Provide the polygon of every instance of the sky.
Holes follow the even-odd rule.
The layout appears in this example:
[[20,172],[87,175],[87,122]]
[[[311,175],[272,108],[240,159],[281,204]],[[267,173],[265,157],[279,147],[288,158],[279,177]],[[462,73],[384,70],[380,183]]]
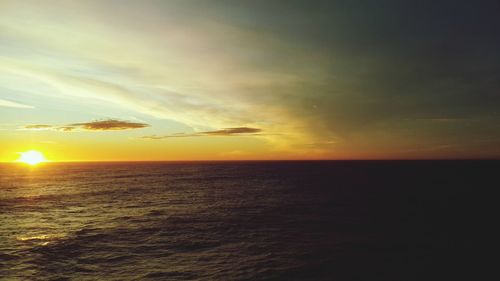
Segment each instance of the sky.
[[0,161],[14,161],[20,152],[32,149],[41,151],[52,161],[210,160],[335,159],[387,159],[500,158],[500,3],[496,1],[361,1],[257,0],[87,1],[18,1],[0,0]]

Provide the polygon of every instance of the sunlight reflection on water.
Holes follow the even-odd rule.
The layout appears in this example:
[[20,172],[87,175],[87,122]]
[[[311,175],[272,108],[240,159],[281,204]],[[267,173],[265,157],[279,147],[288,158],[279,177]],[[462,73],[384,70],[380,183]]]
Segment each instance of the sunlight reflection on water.
[[58,241],[63,239],[67,237],[67,233],[58,233],[54,234],[30,234],[18,236],[17,235],[16,240],[24,242],[29,242],[33,244],[38,245],[45,246],[52,242],[57,243]]

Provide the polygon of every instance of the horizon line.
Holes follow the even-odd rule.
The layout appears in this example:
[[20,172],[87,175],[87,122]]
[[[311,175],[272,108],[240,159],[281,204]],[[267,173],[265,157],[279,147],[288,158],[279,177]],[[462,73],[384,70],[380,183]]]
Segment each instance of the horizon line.
[[[380,161],[384,161],[388,162],[393,161],[499,161],[500,158],[490,157],[492,158],[401,158],[383,159],[379,158],[367,159],[239,159],[241,160],[233,159],[199,160],[70,160],[58,161],[50,160],[42,162],[39,164],[62,163],[178,163],[223,162],[337,162],[345,162]],[[24,163],[17,161],[0,161],[0,164],[24,164]]]

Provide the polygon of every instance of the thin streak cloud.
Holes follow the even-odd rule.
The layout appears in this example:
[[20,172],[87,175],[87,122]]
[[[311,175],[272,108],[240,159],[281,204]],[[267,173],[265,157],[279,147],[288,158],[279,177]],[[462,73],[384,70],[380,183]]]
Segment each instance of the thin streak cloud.
[[141,138],[148,139],[163,139],[167,138],[190,137],[214,136],[250,136],[261,135],[262,129],[257,128],[245,127],[237,127],[233,128],[226,128],[218,130],[208,131],[193,133],[181,133],[166,135],[162,135],[160,136],[156,135],[144,136]]
[[6,100],[2,99],[0,99],[0,107],[4,107],[19,108],[23,108],[28,109],[35,108],[32,106],[23,104]]

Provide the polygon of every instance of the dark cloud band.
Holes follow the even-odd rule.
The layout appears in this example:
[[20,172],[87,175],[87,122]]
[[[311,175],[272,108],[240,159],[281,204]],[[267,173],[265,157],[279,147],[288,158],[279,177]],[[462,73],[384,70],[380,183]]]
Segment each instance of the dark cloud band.
[[150,126],[149,124],[133,122],[126,121],[113,119],[108,119],[104,120],[98,120],[89,122],[69,124],[68,125],[60,126],[41,124],[26,125],[23,129],[34,130],[51,130],[62,131],[66,132],[73,131],[79,129],[89,131],[110,131],[123,130],[144,128]]
[[111,119],[106,120],[102,120],[83,123],[78,123],[72,124],[69,126],[78,127],[87,130],[118,130],[135,129],[149,127],[150,125],[144,123],[140,123]]

